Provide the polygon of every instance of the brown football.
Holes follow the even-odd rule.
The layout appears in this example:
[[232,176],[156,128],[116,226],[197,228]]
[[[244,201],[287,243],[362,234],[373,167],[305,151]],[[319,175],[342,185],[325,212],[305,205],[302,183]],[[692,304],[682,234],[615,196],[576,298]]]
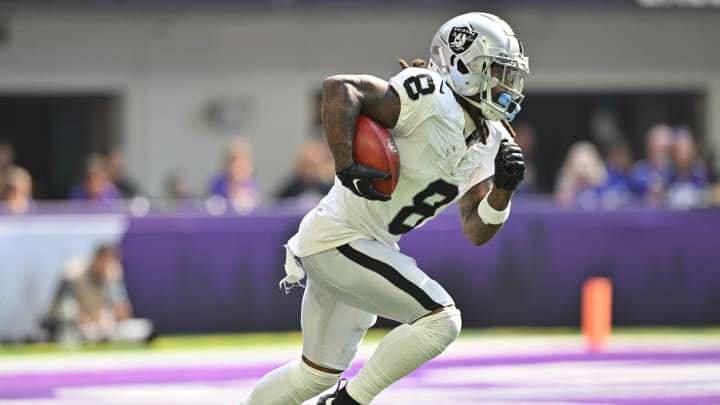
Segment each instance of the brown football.
[[400,163],[398,150],[394,140],[383,126],[367,116],[359,115],[353,145],[353,157],[356,162],[379,170],[391,173],[391,178],[387,180],[373,180],[373,187],[380,192],[389,195],[393,193],[397,185],[400,173]]

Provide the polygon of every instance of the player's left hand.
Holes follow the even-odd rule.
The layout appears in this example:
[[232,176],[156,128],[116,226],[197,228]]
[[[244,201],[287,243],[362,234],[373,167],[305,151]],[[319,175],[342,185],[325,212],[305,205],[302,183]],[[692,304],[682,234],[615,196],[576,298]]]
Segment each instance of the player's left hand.
[[525,166],[521,150],[519,146],[513,142],[510,142],[506,139],[502,139],[498,152],[495,158],[495,172],[494,183],[497,188],[509,191],[514,191],[518,185],[524,178],[525,170]]

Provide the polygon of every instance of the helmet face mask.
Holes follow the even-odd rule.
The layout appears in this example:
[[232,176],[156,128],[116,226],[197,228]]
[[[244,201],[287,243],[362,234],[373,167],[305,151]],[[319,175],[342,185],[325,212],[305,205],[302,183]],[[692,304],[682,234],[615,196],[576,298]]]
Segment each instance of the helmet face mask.
[[[511,121],[520,110],[520,103],[524,97],[522,93],[525,77],[528,73],[528,58],[524,55],[521,43],[508,24],[494,15],[483,13],[469,13],[451,19],[439,28],[432,42],[430,67],[440,73],[451,88],[458,94],[480,109],[486,119],[494,121],[503,119]],[[502,91],[493,98],[493,90],[496,86]]]

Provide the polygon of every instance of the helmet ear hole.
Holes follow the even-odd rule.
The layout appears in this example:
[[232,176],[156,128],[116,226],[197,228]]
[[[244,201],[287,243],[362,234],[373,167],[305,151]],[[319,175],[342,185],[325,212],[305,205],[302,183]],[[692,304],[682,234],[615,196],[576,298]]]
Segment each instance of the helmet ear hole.
[[458,59],[457,64],[457,70],[462,74],[468,74],[469,72],[469,71],[466,66],[462,60],[463,59]]

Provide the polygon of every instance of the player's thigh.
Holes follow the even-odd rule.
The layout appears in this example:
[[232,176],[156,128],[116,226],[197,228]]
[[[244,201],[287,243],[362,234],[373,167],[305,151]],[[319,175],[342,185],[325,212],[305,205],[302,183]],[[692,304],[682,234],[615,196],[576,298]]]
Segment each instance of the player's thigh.
[[322,252],[302,259],[302,264],[310,279],[339,300],[349,305],[374,314],[403,323],[409,323],[435,310],[455,303],[448,293],[435,281],[431,279],[419,268],[413,259],[384,244],[372,240],[360,239],[334,249]]
[[349,368],[366,332],[376,322],[376,316],[372,314],[351,306],[335,298],[331,291],[326,290],[309,278],[303,296],[301,322],[303,337],[303,355],[314,363],[337,370],[345,370]]

